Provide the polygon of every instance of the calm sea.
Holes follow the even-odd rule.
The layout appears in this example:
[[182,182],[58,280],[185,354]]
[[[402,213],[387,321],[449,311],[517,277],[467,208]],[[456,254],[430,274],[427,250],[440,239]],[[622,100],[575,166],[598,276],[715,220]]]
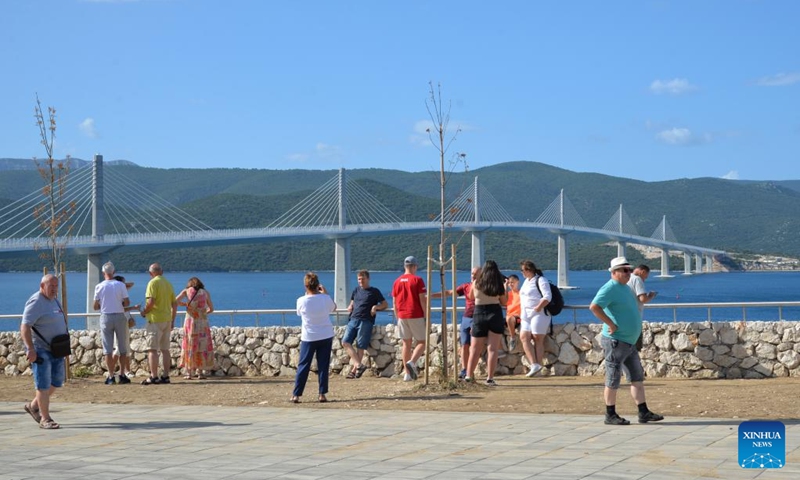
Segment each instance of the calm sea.
[[[658,278],[655,271],[647,282],[648,289],[660,292],[653,303],[691,303],[800,301],[800,272],[746,272],[685,275],[678,274],[672,278]],[[303,294],[303,272],[282,272],[200,273],[168,272],[164,275],[172,282],[177,294],[191,276],[197,276],[204,282],[217,310],[294,309],[296,297]],[[27,299],[37,289],[41,273],[0,273],[0,314],[20,314]],[[563,291],[567,305],[588,305],[599,287],[609,279],[607,271],[576,271],[569,274],[570,284],[578,289]],[[218,315],[211,317],[212,325],[219,326],[235,325],[240,326],[287,324],[299,325],[298,318],[294,315],[267,317]],[[73,313],[86,312],[86,273],[68,273],[68,310]],[[120,272],[129,281],[136,282],[130,292],[132,303],[143,303],[145,289],[149,276],[145,273]],[[379,288],[389,300],[392,283],[400,272],[372,272],[372,285]],[[775,320],[779,318],[777,308],[747,308],[747,320]],[[708,314],[707,309],[680,309],[678,313],[678,321],[705,321]],[[716,321],[742,319],[742,308],[713,309],[712,318]],[[673,321],[673,309],[646,309],[645,320]],[[574,319],[581,322],[593,322],[590,312],[582,312],[576,319],[569,310],[556,317],[556,322],[568,322]],[[800,308],[783,308],[782,318],[788,320],[800,320]],[[0,319],[0,331],[17,330],[20,321]],[[333,291],[333,272],[318,272],[322,283]],[[71,319],[71,329],[85,328],[85,320]],[[465,271],[458,274],[459,283],[469,280],[469,272]],[[378,323],[386,323],[392,320],[388,314],[380,314]],[[438,278],[434,275],[432,291],[438,291]],[[544,272],[551,279],[556,279],[556,272]],[[357,284],[353,275],[351,289]]]

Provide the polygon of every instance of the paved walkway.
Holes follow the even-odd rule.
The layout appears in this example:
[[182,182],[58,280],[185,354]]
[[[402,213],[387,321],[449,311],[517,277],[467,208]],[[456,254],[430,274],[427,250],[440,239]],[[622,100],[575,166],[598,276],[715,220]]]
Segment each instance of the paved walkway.
[[800,478],[800,424],[787,422],[787,466],[780,470],[745,470],[737,466],[737,420],[670,418],[660,424],[608,427],[596,416],[424,412],[293,408],[150,406],[69,404],[55,403],[53,417],[63,425],[61,431],[42,431],[22,409],[22,404],[0,402],[0,480],[21,479],[268,479],[521,479],[537,477],[551,479],[659,479]]

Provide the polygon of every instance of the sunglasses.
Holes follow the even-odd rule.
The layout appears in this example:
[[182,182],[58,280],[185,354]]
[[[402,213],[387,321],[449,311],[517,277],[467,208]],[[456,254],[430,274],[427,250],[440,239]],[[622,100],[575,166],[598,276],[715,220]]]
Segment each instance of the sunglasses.
[[617,269],[617,271],[624,273],[632,273],[633,270],[629,268],[620,268],[622,269]]

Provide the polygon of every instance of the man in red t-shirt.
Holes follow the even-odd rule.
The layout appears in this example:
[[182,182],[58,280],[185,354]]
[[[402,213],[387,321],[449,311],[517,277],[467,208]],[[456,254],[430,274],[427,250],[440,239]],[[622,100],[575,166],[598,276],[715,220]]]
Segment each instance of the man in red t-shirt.
[[[394,282],[392,292],[394,316],[397,321],[399,335],[402,341],[402,356],[405,372],[404,381],[416,380],[418,376],[416,363],[423,353],[425,348],[426,326],[425,320],[426,316],[425,308],[427,291],[424,281],[416,275],[418,265],[415,256],[405,257],[404,264],[405,273]],[[416,342],[412,353],[412,340]]]

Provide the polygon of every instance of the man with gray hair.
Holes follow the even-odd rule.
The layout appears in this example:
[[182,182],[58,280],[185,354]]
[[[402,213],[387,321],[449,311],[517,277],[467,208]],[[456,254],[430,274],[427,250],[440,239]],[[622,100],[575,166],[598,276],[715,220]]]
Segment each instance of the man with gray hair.
[[[126,332],[127,326],[127,318],[125,314],[125,308],[129,306],[130,302],[125,284],[114,279],[115,269],[113,263],[107,262],[101,267],[105,280],[96,286],[94,297],[94,310],[101,310],[100,324],[103,348],[108,374],[105,384],[110,385],[117,383],[124,384],[130,384],[130,380],[122,369],[124,365],[129,365],[126,361],[128,354],[128,348]],[[121,368],[119,380],[115,378],[116,361],[114,355],[114,340],[116,336]]]

